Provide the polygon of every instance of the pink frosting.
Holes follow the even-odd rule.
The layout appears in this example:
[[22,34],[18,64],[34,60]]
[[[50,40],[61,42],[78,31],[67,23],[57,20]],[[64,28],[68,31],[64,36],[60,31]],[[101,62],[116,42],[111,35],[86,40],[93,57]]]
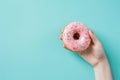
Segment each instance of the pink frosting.
[[[89,30],[84,24],[77,22],[73,22],[69,24],[68,24],[64,30],[63,35],[63,40],[64,44],[69,48],[67,49],[71,49],[73,51],[83,51],[87,49],[90,44],[91,40],[88,32]],[[79,36],[76,40],[74,37],[74,36],[76,33],[80,35]]]

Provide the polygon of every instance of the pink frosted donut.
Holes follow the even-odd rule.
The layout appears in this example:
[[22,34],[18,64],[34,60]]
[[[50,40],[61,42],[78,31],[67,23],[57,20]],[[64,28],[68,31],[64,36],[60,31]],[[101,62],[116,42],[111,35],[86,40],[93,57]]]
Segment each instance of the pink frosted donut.
[[88,47],[90,44],[91,40],[88,32],[89,30],[84,24],[77,22],[73,22],[69,24],[68,24],[64,30],[63,35],[63,40],[64,44],[68,47],[67,48],[73,51],[85,51]]

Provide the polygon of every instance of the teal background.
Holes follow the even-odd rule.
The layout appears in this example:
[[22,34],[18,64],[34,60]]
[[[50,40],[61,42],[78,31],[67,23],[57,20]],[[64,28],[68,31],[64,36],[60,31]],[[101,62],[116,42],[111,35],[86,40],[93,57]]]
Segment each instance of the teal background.
[[60,34],[60,30],[64,28],[66,24],[67,24],[73,21],[77,21],[85,23],[90,29],[92,29],[102,43],[105,49],[107,57],[108,57],[111,67],[114,79],[115,80],[120,80],[120,34],[120,0],[0,0],[0,80],[95,80],[95,78],[93,68],[80,57],[77,55],[67,50],[62,47],[62,42],[57,38]]

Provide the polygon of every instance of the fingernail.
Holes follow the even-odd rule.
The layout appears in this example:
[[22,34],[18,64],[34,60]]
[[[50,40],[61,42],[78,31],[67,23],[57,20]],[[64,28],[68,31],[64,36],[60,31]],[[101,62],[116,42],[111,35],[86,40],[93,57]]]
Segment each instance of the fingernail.
[[94,34],[92,30],[89,30],[93,33],[91,34]]
[[62,36],[59,36],[59,39],[62,40]]
[[65,47],[65,45],[63,44],[64,49]]

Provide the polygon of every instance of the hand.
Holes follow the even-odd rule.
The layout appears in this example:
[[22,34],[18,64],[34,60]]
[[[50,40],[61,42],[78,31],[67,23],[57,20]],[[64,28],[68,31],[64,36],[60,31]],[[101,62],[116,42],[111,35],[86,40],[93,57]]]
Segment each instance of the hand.
[[[104,49],[103,48],[100,42],[97,38],[92,32],[93,31],[89,30],[89,35],[91,39],[91,43],[89,47],[84,51],[83,52],[79,51],[75,52],[77,53],[81,56],[89,63],[94,67],[101,61],[106,58],[105,55]],[[73,50],[68,49],[64,43],[63,41],[63,47],[71,51]],[[59,38],[62,40],[64,37],[61,35]],[[64,30],[60,31],[63,33]]]
[[[93,34],[91,30],[89,30],[89,35],[91,39],[91,43],[89,47],[84,51],[80,52],[82,51],[75,52],[77,53],[81,56],[89,63],[93,66],[95,73],[96,80],[112,80],[112,76],[110,68],[109,63],[105,55],[104,49],[103,49],[102,45],[95,35]],[[63,47],[69,50],[71,49],[68,49],[64,43],[63,41]],[[59,38],[62,40],[64,37],[61,35]],[[63,34],[63,29],[62,32]]]

